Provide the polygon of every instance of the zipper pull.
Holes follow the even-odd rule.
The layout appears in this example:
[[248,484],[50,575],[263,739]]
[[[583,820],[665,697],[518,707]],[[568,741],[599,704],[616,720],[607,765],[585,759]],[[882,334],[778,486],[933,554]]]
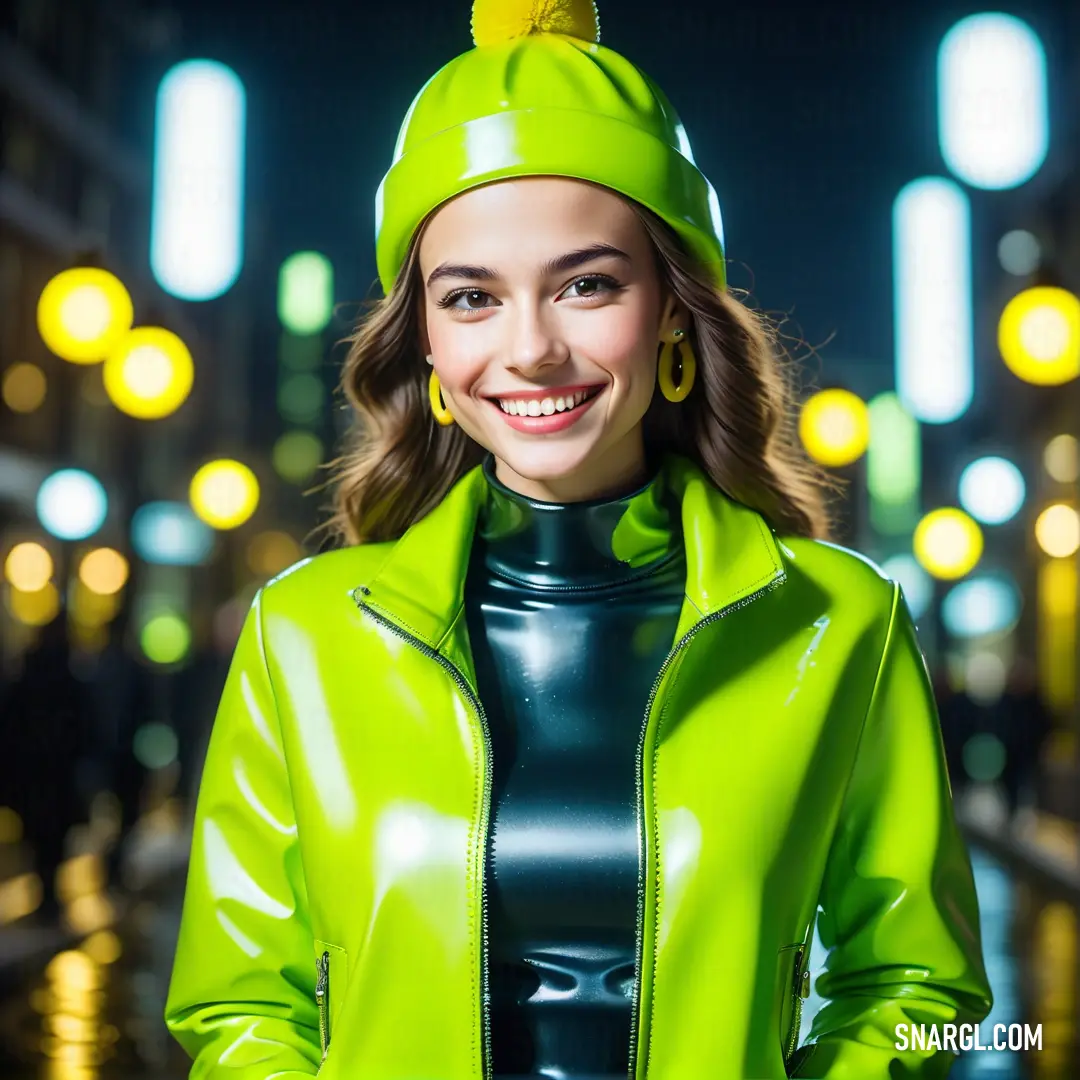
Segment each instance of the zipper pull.
[[803,999],[809,998],[811,989],[809,969],[803,967],[807,951],[805,944],[797,950],[797,956],[794,973],[796,994]]
[[317,979],[315,991],[315,995],[318,1013],[322,1059],[325,1060],[329,1044],[328,990],[329,968],[330,955],[327,950],[322,955],[317,961]]

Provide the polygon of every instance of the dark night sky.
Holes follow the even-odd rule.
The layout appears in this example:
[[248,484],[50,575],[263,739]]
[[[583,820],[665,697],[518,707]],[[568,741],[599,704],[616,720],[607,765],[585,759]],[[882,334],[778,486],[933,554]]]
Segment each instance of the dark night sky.
[[[751,290],[751,302],[776,316],[789,315],[784,332],[821,350],[809,373],[820,385],[841,380],[863,395],[892,387],[890,206],[900,186],[922,174],[944,172],[936,137],[934,70],[938,41],[955,20],[985,7],[942,0],[871,2],[764,0],[737,6],[690,0],[679,4],[647,5],[636,0],[600,0],[601,41],[634,61],[664,88],[684,121],[699,164],[718,191],[725,224],[732,286]],[[185,0],[177,5],[182,31],[174,52],[146,74],[151,86],[174,60],[204,54],[235,68],[248,90],[248,199],[267,227],[262,268],[249,266],[246,272],[267,274],[268,293],[280,260],[297,248],[321,249],[336,265],[339,301],[367,295],[374,279],[373,200],[401,121],[414,94],[437,68],[471,46],[468,0],[397,0],[392,4],[266,0],[258,5],[220,0]],[[1051,157],[1044,172],[1052,173],[1066,104],[1061,99],[1060,71],[1077,57],[1066,53],[1070,0],[1036,0],[1004,9],[1029,21],[1047,46],[1051,81]],[[996,232],[979,223],[1019,207],[1028,195],[972,192],[976,263],[990,264]],[[796,356],[806,356],[806,347],[788,341]]]

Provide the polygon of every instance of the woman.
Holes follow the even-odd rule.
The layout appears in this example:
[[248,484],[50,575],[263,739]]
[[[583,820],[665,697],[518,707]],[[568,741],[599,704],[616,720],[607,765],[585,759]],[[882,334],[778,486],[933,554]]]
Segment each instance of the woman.
[[[764,324],[727,293],[718,203],[664,94],[623,57],[599,45],[592,3],[547,4],[542,19],[506,3],[475,5],[474,48],[442,69],[414,100],[377,200],[377,258],[386,298],[353,337],[343,385],[361,421],[357,446],[340,463],[335,524],[346,545],[294,566],[260,590],[241,635],[208,750],[167,1022],[205,1077],[389,1080],[806,1077],[944,1076],[954,1054],[897,1048],[896,1024],[979,1021],[990,1009],[970,866],[955,824],[926,670],[900,589],[863,557],[827,543],[821,480],[792,447],[788,393]],[[797,1050],[815,920],[829,959],[816,987],[826,1002]]]

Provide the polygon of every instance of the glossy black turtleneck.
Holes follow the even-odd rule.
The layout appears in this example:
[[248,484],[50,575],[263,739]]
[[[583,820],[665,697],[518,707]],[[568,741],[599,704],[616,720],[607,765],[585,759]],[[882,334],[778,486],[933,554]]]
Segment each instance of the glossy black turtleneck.
[[651,465],[648,482],[621,496],[563,505],[522,497],[497,479],[492,454],[483,465],[486,486],[466,582],[466,611],[479,691],[490,725],[493,760],[492,812],[486,874],[493,1064],[496,1079],[590,1080],[625,1077],[628,1065],[636,944],[639,842],[636,806],[636,758],[650,692],[673,639],[685,588],[685,557],[678,502],[673,500],[661,468]]

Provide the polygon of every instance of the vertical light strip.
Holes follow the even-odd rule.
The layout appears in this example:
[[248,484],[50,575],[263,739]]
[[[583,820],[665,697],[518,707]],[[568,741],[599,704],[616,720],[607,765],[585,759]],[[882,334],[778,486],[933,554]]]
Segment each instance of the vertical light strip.
[[1077,575],[1076,560],[1072,557],[1050,559],[1041,563],[1038,572],[1038,666],[1041,688],[1048,705],[1061,713],[1068,713],[1074,704],[1076,692]]
[[150,261],[155,278],[168,293],[186,300],[211,300],[227,291],[239,275],[243,258],[243,203],[246,108],[245,91],[238,77],[226,66],[210,60],[189,60],[176,65],[163,76],[157,96]]
[[921,483],[921,451],[919,425],[903,407],[896,393],[889,392],[878,395],[869,402],[870,440],[867,458],[867,483],[871,502],[870,509],[871,523],[877,531],[887,535],[899,535],[911,532],[918,518]]
[[970,209],[966,195],[952,180],[927,176],[906,184],[900,191],[893,206],[894,314],[896,385],[903,406],[915,419],[927,423],[945,423],[958,419],[970,405],[973,394],[973,347],[971,281]]
[[1049,140],[1045,51],[1037,34],[1023,21],[1011,15],[991,11],[962,18],[942,39],[937,60],[939,143],[946,166],[959,180],[976,187],[995,190],[1013,188],[1030,179],[1045,161]]

